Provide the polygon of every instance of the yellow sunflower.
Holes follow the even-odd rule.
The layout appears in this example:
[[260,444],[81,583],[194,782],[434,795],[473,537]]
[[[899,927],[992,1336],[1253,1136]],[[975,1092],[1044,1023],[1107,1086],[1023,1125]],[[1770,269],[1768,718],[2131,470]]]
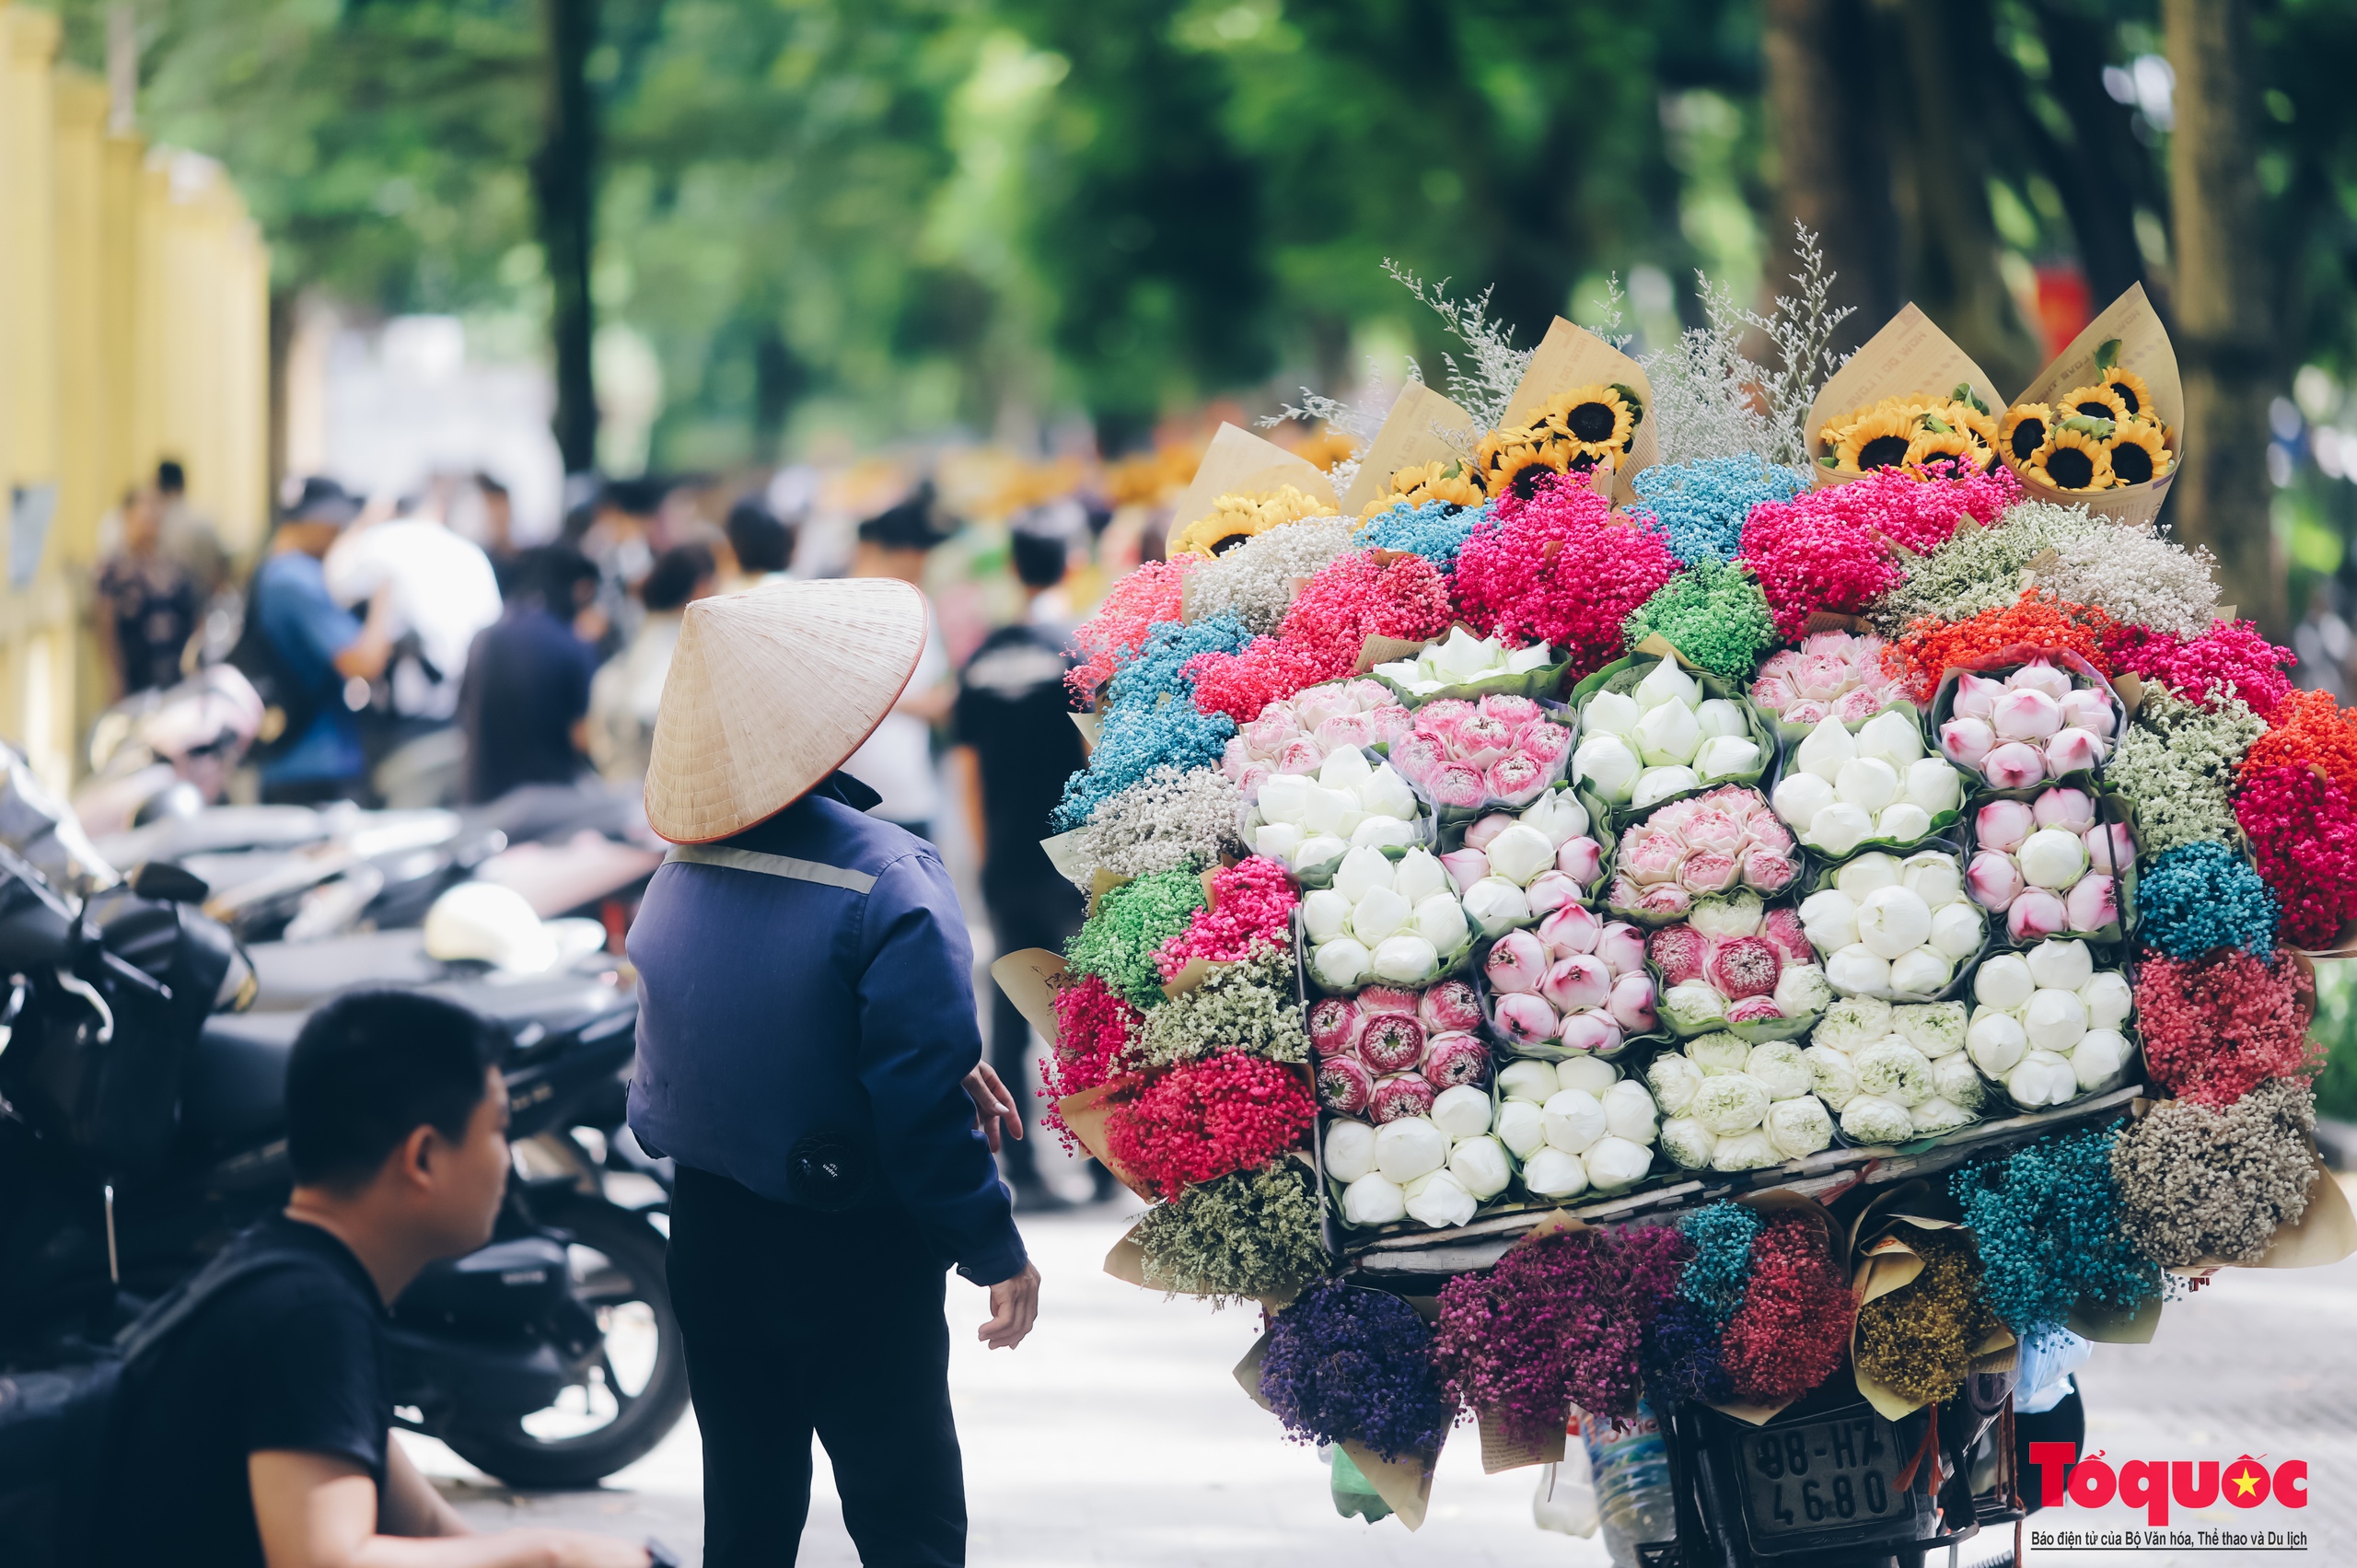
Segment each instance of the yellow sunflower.
[[2051,428],[2059,423],[2052,409],[2045,403],[2026,402],[2014,405],[2005,413],[2000,431],[2000,448],[2010,455],[2014,461],[2024,464],[2030,462],[2046,444]]
[[1980,446],[1993,452],[1999,441],[1999,423],[1996,417],[1968,403],[1956,402],[1951,404],[1952,413],[1949,422],[1969,432]]
[[1369,503],[1362,516],[1372,517],[1399,505],[1419,505],[1436,500],[1459,508],[1479,507],[1486,497],[1462,463],[1434,461],[1399,470],[1392,476],[1387,491]]
[[1285,484],[1271,495],[1261,497],[1225,494],[1215,499],[1212,513],[1192,522],[1169,540],[1167,553],[1173,557],[1190,553],[1214,558],[1269,529],[1316,517],[1334,515],[1334,507]]
[[2060,401],[2059,410],[2067,416],[2076,415],[2123,423],[2131,416],[2120,395],[2110,386],[2099,383],[2076,389],[2065,394]]
[[2084,493],[2109,488],[2114,482],[2109,455],[2102,442],[2077,430],[2058,427],[2050,435],[2048,444],[2026,468],[2026,474],[2061,492]]
[[1484,437],[1478,450],[1483,489],[1492,497],[1511,493],[1527,499],[1547,474],[1568,473],[1580,451],[1574,443],[1545,427],[1502,427]]
[[1840,432],[1835,454],[1835,471],[1852,475],[1902,465],[1907,459],[1920,416],[1888,410],[1868,412]]
[[1918,433],[1910,443],[1904,459],[1904,466],[1910,470],[1920,470],[1932,463],[1954,464],[1960,470],[1984,470],[1990,459],[1990,451],[1967,430],[1953,428],[1945,432],[1925,429]]
[[2158,424],[2160,417],[2149,388],[2143,379],[2136,373],[2114,366],[2103,374],[2101,384],[2117,397],[2130,418]]
[[2170,470],[2173,457],[2165,444],[2165,435],[2160,425],[2138,420],[2117,425],[2106,447],[2115,483],[2121,485],[2140,484],[2162,477]]
[[1543,404],[1532,424],[1558,433],[1594,455],[1627,450],[1633,439],[1638,415],[1630,400],[1616,387],[1599,384],[1575,389],[1552,396]]

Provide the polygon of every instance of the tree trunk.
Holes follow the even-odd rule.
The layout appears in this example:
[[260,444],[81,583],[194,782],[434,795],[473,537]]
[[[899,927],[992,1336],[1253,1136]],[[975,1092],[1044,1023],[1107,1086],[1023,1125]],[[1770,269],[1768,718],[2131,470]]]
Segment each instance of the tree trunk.
[[2038,0],[2033,6],[2051,64],[2049,91],[2070,121],[2073,141],[2066,146],[2052,137],[2024,99],[2015,75],[2015,114],[2069,215],[2095,308],[2100,309],[2138,281],[2157,297],[2159,281],[2149,273],[2135,235],[2134,212],[2140,198],[2158,212],[2167,204],[2153,176],[2153,160],[2133,138],[2130,109],[2113,99],[2102,85],[2109,25],[2061,0]]
[[296,323],[299,295],[295,288],[273,286],[269,292],[267,324],[267,499],[272,509],[264,529],[275,520],[288,469],[289,358]]
[[591,354],[596,320],[589,283],[594,246],[598,145],[597,106],[585,70],[598,33],[599,0],[540,0],[547,72],[542,143],[531,168],[541,245],[552,286],[551,333],[554,362],[555,402],[552,428],[567,473],[586,472],[596,467],[598,419]]
[[1861,0],[1766,0],[1762,48],[1766,64],[1766,101],[1777,160],[1779,223],[1771,238],[1771,295],[1794,269],[1792,223],[1796,220],[1817,235],[1829,268],[1837,274],[1834,300],[1857,308],[1841,329],[1835,348],[1853,349],[1887,322],[1903,302],[1886,137],[1874,107],[1878,78],[1886,64],[1875,57],[1869,30],[1873,18]]
[[2273,556],[2267,470],[2270,326],[2267,269],[2260,254],[2255,76],[2248,0],[2163,0],[2166,48],[2176,76],[2171,150],[2177,330],[2174,335],[2186,399],[2179,471],[2169,498],[2176,535],[2185,545],[2209,547],[2217,556],[2223,596],[2278,643],[2290,640],[2282,571]]

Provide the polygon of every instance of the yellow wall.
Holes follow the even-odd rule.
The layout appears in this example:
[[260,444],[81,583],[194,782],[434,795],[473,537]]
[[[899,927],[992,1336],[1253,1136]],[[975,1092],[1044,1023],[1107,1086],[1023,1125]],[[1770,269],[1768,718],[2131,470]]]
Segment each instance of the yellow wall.
[[[104,698],[87,610],[102,515],[168,456],[185,464],[193,508],[213,520],[226,547],[250,557],[268,517],[268,256],[260,234],[217,165],[107,133],[104,87],[55,62],[59,29],[52,15],[0,1],[0,733],[24,748],[42,774],[62,787],[79,768],[82,730]],[[8,574],[12,510],[19,495],[53,486],[55,509],[35,572],[21,585]]]

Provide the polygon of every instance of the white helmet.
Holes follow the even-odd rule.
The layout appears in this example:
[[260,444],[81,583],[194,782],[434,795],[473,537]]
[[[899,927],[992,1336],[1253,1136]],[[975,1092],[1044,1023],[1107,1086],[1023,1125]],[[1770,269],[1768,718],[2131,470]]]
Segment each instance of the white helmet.
[[453,887],[435,899],[423,923],[426,954],[440,961],[481,960],[510,972],[542,972],[553,967],[559,958],[558,944],[521,894],[506,887],[484,881],[468,881]]

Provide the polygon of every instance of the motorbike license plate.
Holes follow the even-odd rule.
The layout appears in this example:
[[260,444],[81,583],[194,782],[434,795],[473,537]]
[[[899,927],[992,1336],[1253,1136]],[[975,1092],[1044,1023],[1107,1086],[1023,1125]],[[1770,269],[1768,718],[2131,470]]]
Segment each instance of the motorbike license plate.
[[1772,1534],[1826,1530],[1907,1516],[1910,1509],[1896,1481],[1902,1463],[1888,1423],[1867,1416],[1758,1431],[1741,1441],[1749,1517],[1756,1531]]

